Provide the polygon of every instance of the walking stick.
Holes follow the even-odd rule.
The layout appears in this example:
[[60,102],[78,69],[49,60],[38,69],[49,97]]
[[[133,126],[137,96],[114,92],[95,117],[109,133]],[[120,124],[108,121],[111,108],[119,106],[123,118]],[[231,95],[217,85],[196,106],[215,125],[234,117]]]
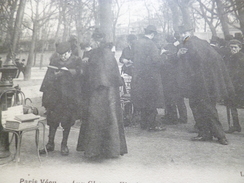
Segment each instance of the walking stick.
[[229,127],[229,129],[231,125],[230,124],[230,109],[227,103],[226,105],[226,109],[227,115],[227,119]]

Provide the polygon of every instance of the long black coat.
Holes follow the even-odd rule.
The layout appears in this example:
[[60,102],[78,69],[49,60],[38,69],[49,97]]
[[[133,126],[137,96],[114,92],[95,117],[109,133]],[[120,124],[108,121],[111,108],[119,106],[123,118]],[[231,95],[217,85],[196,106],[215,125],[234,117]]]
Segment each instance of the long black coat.
[[243,106],[244,104],[244,53],[240,52],[236,53],[238,54],[231,55],[228,57],[227,62],[227,68],[233,84],[235,89],[235,103]]
[[127,153],[127,148],[124,131],[123,122],[122,110],[120,105],[120,101],[119,88],[122,83],[120,74],[116,59],[110,49],[105,45],[104,45],[91,51],[90,56],[88,62],[88,84],[89,90],[88,97],[89,99],[87,113],[87,119],[81,126],[77,147],[78,150],[84,151],[86,157],[104,156],[109,157],[116,157],[123,154]]
[[159,50],[153,41],[146,37],[142,37],[142,38],[134,42],[132,46],[133,56],[133,65],[134,65],[132,77],[131,88],[131,98],[133,105],[137,108],[149,108],[153,109],[158,108],[164,108],[164,99],[162,81],[160,72],[161,66],[160,59]]
[[181,66],[182,66],[181,70],[182,78],[186,79],[183,83],[188,87],[185,87],[188,97],[200,100],[202,99],[209,100],[207,99],[214,100],[218,100],[229,97],[229,96],[234,94],[234,90],[233,85],[230,78],[225,65],[220,55],[210,46],[208,42],[200,39],[194,36],[188,39],[182,46],[189,50],[183,55],[181,55],[182,60],[181,61]]

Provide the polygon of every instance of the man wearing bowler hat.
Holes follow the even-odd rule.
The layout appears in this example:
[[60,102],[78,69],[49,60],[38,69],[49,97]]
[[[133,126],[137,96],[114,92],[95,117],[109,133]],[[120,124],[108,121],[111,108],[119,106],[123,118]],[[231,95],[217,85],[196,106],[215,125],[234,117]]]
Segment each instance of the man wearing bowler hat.
[[196,125],[195,125],[198,130],[198,136],[191,139],[194,141],[209,141],[213,140],[213,137],[217,138],[219,143],[224,145],[228,144],[223,128],[220,122],[218,117],[218,113],[216,107],[216,101],[223,98],[227,98],[235,93],[229,75],[220,55],[214,50],[208,42],[200,39],[192,34],[192,29],[184,26],[180,26],[179,29],[181,38],[182,46],[177,53],[184,67],[186,76],[183,78],[186,78],[188,86],[187,90],[189,101],[190,107],[192,111]]
[[144,29],[145,33],[144,36],[137,40],[133,42],[132,47],[132,53],[133,51],[132,59],[134,66],[132,75],[131,88],[131,99],[133,104],[136,109],[140,110],[141,114],[141,119],[140,124],[142,129],[145,129],[149,131],[160,131],[166,129],[158,125],[156,121],[157,112],[157,108],[162,108],[164,104],[163,97],[163,91],[161,78],[160,71],[161,66],[159,50],[156,45],[152,40],[157,33],[156,27],[153,25],[149,25]]

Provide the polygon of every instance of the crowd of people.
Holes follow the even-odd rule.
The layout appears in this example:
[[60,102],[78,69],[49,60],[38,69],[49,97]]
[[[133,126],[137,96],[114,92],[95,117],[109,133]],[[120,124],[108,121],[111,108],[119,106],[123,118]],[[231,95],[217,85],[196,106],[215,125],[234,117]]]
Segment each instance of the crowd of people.
[[[226,133],[241,132],[241,127],[239,121],[237,108],[242,107],[244,103],[244,54],[242,50],[242,41],[233,38],[221,48],[220,39],[215,37],[211,40],[211,44],[193,35],[192,29],[184,26],[179,26],[179,31],[172,35],[165,36],[165,43],[160,49],[154,40],[158,33],[155,26],[149,25],[144,30],[144,35],[139,37],[132,34],[127,36],[128,46],[123,49],[119,62],[123,64],[121,71],[132,77],[131,83],[130,98],[134,111],[140,114],[140,129],[153,132],[166,130],[165,124],[172,124],[187,123],[187,110],[184,99],[188,97],[190,106],[195,122],[195,129],[199,134],[191,139],[195,141],[212,141],[215,137],[220,144],[227,145],[228,141],[225,136],[225,132],[219,120],[216,104],[221,101],[226,105],[229,124],[229,128]],[[84,156],[88,158],[113,158],[128,153],[124,129],[123,114],[120,102],[120,88],[124,83],[112,49],[113,45],[106,41],[106,35],[97,28],[92,35],[93,45],[85,43],[78,45],[77,41],[73,36],[69,41],[56,44],[56,52],[51,56],[48,68],[40,90],[43,94],[42,103],[46,110],[47,120],[49,127],[49,134],[46,148],[48,152],[55,150],[55,133],[60,124],[63,128],[63,138],[61,144],[61,155],[68,155],[69,151],[67,143],[71,127],[79,119],[81,124],[76,151],[84,151]],[[165,108],[165,114],[160,121],[156,120],[158,108]],[[45,148],[40,153],[46,153]],[[78,53],[82,50],[82,56]]]

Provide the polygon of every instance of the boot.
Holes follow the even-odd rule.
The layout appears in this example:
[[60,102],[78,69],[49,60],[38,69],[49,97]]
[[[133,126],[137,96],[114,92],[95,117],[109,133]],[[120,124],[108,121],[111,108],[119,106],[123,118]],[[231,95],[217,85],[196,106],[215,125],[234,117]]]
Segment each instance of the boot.
[[49,136],[48,136],[49,138],[48,143],[46,145],[46,150],[45,149],[45,148],[40,150],[39,153],[42,154],[46,154],[46,151],[48,152],[54,151],[55,146],[54,141],[55,135],[57,128],[53,127],[50,126],[49,131]]
[[61,155],[65,156],[69,155],[69,150],[67,146],[67,142],[70,130],[71,127],[67,127],[69,128],[64,128],[63,135],[63,137],[61,145]]

